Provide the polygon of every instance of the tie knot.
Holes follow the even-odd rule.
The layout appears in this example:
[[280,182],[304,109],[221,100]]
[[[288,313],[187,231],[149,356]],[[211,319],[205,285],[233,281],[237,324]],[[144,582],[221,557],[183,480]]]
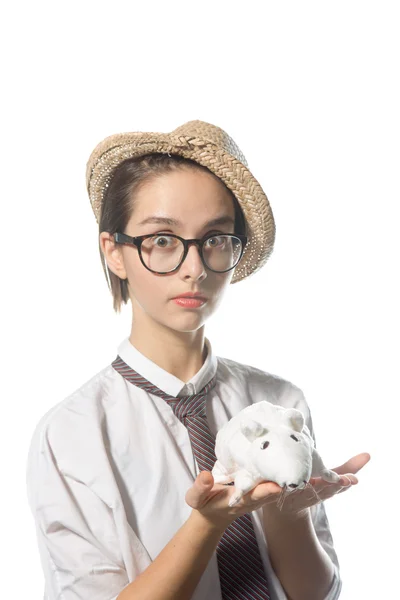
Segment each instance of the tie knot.
[[171,406],[176,416],[181,420],[186,417],[206,417],[206,393],[201,393],[192,396],[184,396],[177,398],[166,400]]

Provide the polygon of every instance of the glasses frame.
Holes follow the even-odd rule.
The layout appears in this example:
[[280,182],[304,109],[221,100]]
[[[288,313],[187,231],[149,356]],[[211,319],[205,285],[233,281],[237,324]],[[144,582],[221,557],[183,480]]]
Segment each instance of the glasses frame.
[[[115,243],[125,245],[133,245],[137,247],[140,259],[144,267],[152,273],[161,274],[169,274],[178,270],[184,261],[188,253],[189,248],[192,244],[196,244],[198,248],[202,262],[205,268],[216,273],[225,273],[235,268],[239,263],[243,255],[244,250],[248,240],[247,236],[241,234],[221,233],[216,233],[208,234],[199,239],[186,239],[175,234],[167,233],[159,233],[142,235],[133,237],[116,231],[113,235]],[[145,263],[142,257],[141,246],[143,241],[149,237],[165,236],[177,238],[184,244],[184,251],[180,262],[177,267],[170,271],[164,272],[155,271],[149,268]],[[237,238],[241,241],[242,245],[241,253],[237,262],[234,267],[229,268],[224,271],[216,271],[210,268],[205,262],[203,255],[203,245],[208,239],[222,235]]]

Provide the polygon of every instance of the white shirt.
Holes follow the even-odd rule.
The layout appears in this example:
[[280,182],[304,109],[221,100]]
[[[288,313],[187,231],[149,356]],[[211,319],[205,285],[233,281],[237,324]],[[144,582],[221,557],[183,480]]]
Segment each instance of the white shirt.
[[[37,539],[45,581],[44,600],[115,600],[123,589],[148,567],[188,518],[192,510],[185,501],[185,494],[199,472],[192,450],[188,432],[165,400],[130,383],[110,365],[115,355],[108,365],[76,391],[53,407],[38,421],[31,440],[27,462],[26,479],[29,504],[35,521]],[[198,393],[217,372],[217,381],[207,398],[207,421],[213,434],[246,405],[264,400],[301,410],[314,437],[309,407],[301,390],[288,381],[256,368],[214,355],[209,339],[205,338],[208,354],[202,367],[186,384],[148,359],[125,338],[116,351],[130,367],[166,393],[174,397]],[[327,600],[337,600],[341,587],[339,567],[323,502],[311,508],[313,522],[319,541],[333,562],[335,573]],[[261,508],[250,513],[268,578],[271,600],[288,600],[270,564],[267,546],[261,523]],[[215,551],[193,595],[191,600],[222,600]]]

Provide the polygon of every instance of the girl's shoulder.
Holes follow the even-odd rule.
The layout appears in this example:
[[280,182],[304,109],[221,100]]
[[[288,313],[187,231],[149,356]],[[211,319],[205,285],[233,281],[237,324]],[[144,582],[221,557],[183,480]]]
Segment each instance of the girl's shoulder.
[[[115,372],[111,365],[107,365],[66,396],[54,404],[37,419],[31,437],[30,448],[42,449],[45,440],[51,428],[52,437],[59,438],[77,433],[76,425],[85,422],[87,428],[89,423],[100,424],[106,400],[112,393],[114,380],[116,379]],[[95,417],[88,420],[84,417]]]
[[235,387],[238,391],[251,398],[253,402],[267,400],[274,404],[278,404],[286,408],[297,408],[307,415],[309,411],[308,405],[303,392],[301,388],[289,379],[275,373],[244,363],[239,362],[229,358],[218,356],[218,365],[219,379],[223,382]]

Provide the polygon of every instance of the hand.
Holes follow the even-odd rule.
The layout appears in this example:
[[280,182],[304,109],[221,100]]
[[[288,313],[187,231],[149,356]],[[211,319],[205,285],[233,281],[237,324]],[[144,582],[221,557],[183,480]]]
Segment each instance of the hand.
[[213,525],[225,529],[230,523],[243,514],[254,511],[262,506],[269,512],[275,512],[278,516],[282,514],[300,517],[306,514],[309,507],[346,490],[358,483],[358,479],[354,476],[370,459],[370,455],[364,452],[352,458],[344,464],[332,470],[342,476],[339,483],[329,483],[320,478],[310,478],[310,486],[301,490],[292,491],[286,496],[281,511],[277,508],[276,504],[283,490],[277,483],[268,481],[258,484],[255,488],[243,496],[239,503],[232,507],[228,506],[230,497],[235,493],[234,486],[225,486],[221,484],[214,484],[212,473],[208,471],[202,471],[197,477],[193,485],[187,492],[185,498],[188,505],[197,510]]
[[259,484],[252,490],[243,496],[239,503],[232,507],[228,505],[230,497],[235,493],[234,486],[225,486],[221,484],[214,484],[214,479],[211,471],[201,471],[197,477],[193,485],[187,492],[185,498],[187,504],[198,511],[215,527],[225,530],[235,519],[244,514],[255,510],[260,507],[265,503],[267,498],[273,494],[278,495],[281,490],[280,486],[273,482],[268,482]]
[[279,513],[286,516],[295,517],[302,517],[307,513],[307,509],[313,505],[317,504],[349,489],[353,485],[357,484],[358,480],[355,474],[368,463],[371,457],[368,453],[362,453],[355,456],[339,467],[331,469],[342,477],[338,483],[330,483],[325,481],[320,477],[310,479],[310,485],[305,488],[291,492],[284,498],[283,505],[280,510],[276,505],[281,494],[277,493],[270,495],[266,502],[265,511],[272,512],[279,517]]

